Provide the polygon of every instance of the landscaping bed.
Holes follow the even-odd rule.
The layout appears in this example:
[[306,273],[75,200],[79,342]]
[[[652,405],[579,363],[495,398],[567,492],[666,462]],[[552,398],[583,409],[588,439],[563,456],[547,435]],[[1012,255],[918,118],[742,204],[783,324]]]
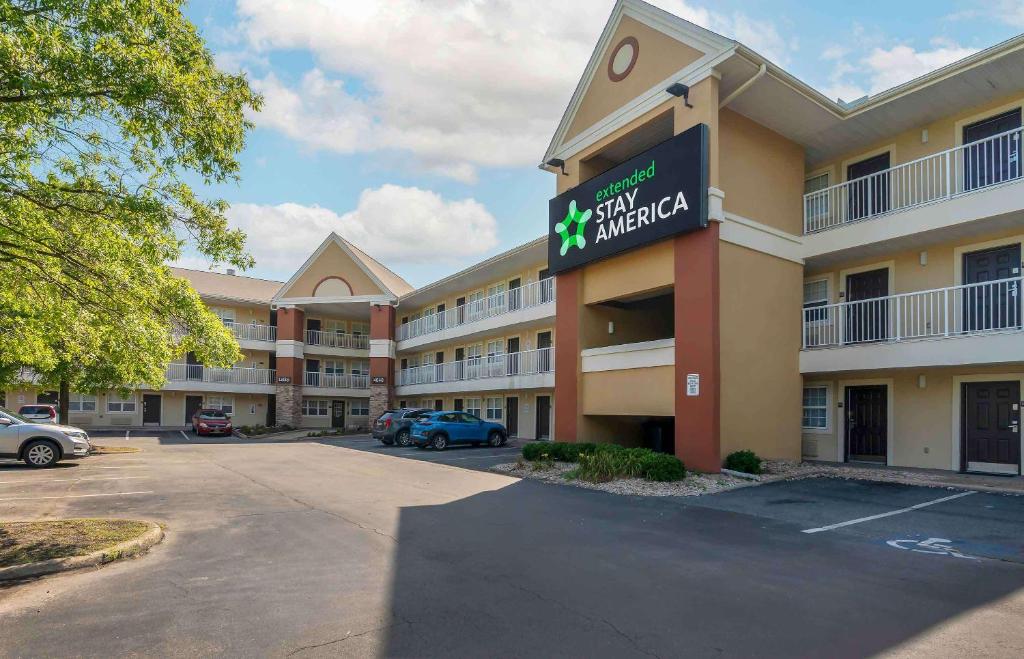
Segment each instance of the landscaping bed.
[[141,452],[141,449],[137,447],[119,446],[105,446],[92,444],[90,448],[90,454],[98,455],[109,454],[120,454]]
[[113,519],[70,519],[63,520],[28,522],[0,522],[0,568],[4,568],[38,562],[86,555],[111,548],[121,543],[140,537],[151,529],[151,524],[145,521]]

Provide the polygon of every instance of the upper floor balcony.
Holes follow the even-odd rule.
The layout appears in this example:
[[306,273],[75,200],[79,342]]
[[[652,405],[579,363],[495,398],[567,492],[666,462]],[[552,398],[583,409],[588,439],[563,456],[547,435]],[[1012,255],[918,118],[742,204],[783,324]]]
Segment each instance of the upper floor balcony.
[[364,334],[355,334],[333,331],[314,330],[306,329],[304,335],[306,353],[346,356],[366,356],[363,351],[369,350],[369,336]]
[[189,364],[173,363],[168,365],[166,372],[167,383],[164,388],[170,390],[221,391],[260,393],[274,393],[276,372],[274,369],[253,368],[216,368],[198,364]]
[[531,388],[549,388],[554,386],[554,348],[543,348],[532,350],[486,356],[451,362],[419,366],[400,370],[397,378],[398,388],[396,393],[403,395],[450,393],[468,390],[513,390]]
[[551,317],[554,313],[555,291],[554,278],[547,278],[487,297],[480,298],[441,312],[427,315],[399,326],[397,336],[399,350],[415,348],[477,333],[492,331],[499,327]]
[[1022,338],[1021,277],[804,308],[802,313],[802,332],[801,373],[871,369],[1006,363],[1024,361],[1024,342]]
[[276,342],[277,330],[276,326],[254,323],[239,323],[231,321],[224,321],[224,325],[231,331],[238,341],[240,346],[244,348],[268,350],[272,347],[266,344]]
[[330,373],[322,372],[308,371],[304,373],[304,386],[313,388],[334,389],[353,389],[364,390],[369,389],[369,376],[358,374]]

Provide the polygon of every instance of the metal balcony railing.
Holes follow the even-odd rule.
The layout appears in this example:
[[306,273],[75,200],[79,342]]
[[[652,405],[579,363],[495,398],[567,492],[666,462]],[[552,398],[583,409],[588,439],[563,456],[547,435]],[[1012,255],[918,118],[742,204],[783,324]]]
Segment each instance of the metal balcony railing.
[[334,348],[368,349],[369,345],[369,337],[361,334],[352,334],[329,331],[313,330],[305,330],[305,344],[312,346],[318,346]]
[[458,306],[440,313],[430,314],[399,326],[397,334],[400,341],[467,324],[491,317],[554,302],[555,298],[554,277],[545,279]]
[[1022,128],[1017,129],[931,155],[866,176],[841,183],[804,195],[804,233],[812,233],[938,201],[969,193],[1021,178],[1023,173],[1021,159]]
[[347,389],[369,389],[369,379],[368,375],[312,372],[304,372],[304,385],[312,387],[332,388]]
[[251,323],[252,324],[237,323],[228,321],[223,323],[229,328],[237,339],[245,340],[273,342],[276,341],[277,328],[275,326]]
[[445,363],[425,365],[399,370],[398,385],[410,385],[460,381],[509,376],[548,373],[554,371],[554,348],[543,348],[534,350],[492,355]]
[[1022,329],[1021,293],[1022,277],[1006,279],[806,308],[802,310],[803,348],[808,349],[878,342],[959,336]]
[[270,385],[275,383],[276,370],[272,369],[248,368],[215,368],[193,364],[169,364],[166,373],[166,380],[176,382],[187,381],[232,384]]

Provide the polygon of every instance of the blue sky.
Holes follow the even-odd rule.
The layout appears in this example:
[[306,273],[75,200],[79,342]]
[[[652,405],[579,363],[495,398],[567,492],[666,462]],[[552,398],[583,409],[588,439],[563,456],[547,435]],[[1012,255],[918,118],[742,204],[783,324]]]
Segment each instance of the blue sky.
[[[614,0],[288,0],[210,0],[188,4],[185,12],[202,31],[222,68],[244,71],[267,100],[242,155],[242,183],[208,190],[232,203],[231,223],[246,230],[257,265],[247,275],[286,279],[332,229],[351,240],[418,286],[545,233],[547,200],[554,193],[554,178],[536,168],[612,7]],[[827,94],[849,100],[893,86],[1024,31],[1024,0],[844,2],[658,0],[655,4],[748,45]],[[182,265],[206,267],[203,261],[187,255]]]

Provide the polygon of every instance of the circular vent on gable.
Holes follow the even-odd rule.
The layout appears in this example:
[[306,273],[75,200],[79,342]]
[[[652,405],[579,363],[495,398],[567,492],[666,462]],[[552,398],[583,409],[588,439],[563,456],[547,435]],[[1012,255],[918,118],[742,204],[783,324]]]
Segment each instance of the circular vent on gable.
[[608,76],[614,82],[618,82],[626,78],[635,66],[639,52],[639,43],[635,37],[630,36],[624,38],[616,45],[612,51],[608,61]]
[[345,297],[353,295],[352,290],[348,283],[342,278],[334,276],[329,276],[321,280],[314,289],[313,297]]

